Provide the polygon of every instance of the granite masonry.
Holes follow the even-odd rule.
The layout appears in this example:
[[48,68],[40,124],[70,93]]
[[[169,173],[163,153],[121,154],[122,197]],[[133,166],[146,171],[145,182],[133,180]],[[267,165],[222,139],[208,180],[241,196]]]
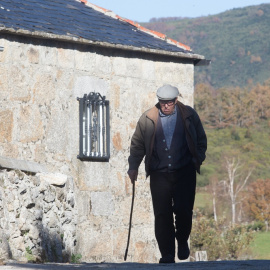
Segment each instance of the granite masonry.
[[3,259],[15,259],[19,261],[32,261],[36,262],[55,261],[61,262],[66,261],[70,261],[71,257],[74,253],[76,245],[76,232],[77,210],[75,206],[74,190],[72,178],[62,174],[39,173],[35,175],[30,175],[17,170],[1,170],[0,175],[0,257]]
[[[2,160],[0,172],[0,232],[1,256],[12,256],[19,259],[31,255],[53,261],[66,260],[71,254],[80,254],[84,262],[122,262],[127,240],[132,187],[127,176],[130,139],[140,115],[157,102],[156,89],[164,84],[169,83],[178,87],[183,97],[179,99],[186,104],[193,105],[194,63],[179,58],[101,47],[2,33],[0,37],[0,45],[4,48],[0,53],[0,156]],[[111,145],[109,162],[92,162],[82,161],[77,158],[79,151],[79,105],[77,98],[91,92],[98,92],[110,102],[110,137]],[[145,178],[144,168],[142,163],[137,183],[133,219],[133,223],[128,261],[145,262],[156,262],[160,256],[154,235],[152,205],[149,189],[149,179]],[[5,165],[4,159],[10,165],[15,159],[14,166]],[[58,185],[53,179],[63,180]],[[31,170],[34,163],[37,170]]]

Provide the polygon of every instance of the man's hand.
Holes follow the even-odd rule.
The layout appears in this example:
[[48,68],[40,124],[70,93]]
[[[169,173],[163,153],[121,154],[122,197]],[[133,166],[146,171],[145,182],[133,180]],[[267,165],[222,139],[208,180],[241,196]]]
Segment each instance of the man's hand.
[[128,170],[128,172],[127,172],[132,183],[133,185],[134,181],[136,181],[137,180],[138,172],[137,170]]

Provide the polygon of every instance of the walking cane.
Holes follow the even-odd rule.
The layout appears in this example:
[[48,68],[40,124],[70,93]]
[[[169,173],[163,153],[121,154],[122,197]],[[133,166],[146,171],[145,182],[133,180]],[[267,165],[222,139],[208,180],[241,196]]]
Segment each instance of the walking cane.
[[133,207],[134,203],[135,191],[135,180],[133,181],[132,196],[131,210],[130,214],[129,229],[128,238],[127,245],[125,253],[124,260],[126,261],[128,253],[129,242],[130,240],[131,227],[132,219]]

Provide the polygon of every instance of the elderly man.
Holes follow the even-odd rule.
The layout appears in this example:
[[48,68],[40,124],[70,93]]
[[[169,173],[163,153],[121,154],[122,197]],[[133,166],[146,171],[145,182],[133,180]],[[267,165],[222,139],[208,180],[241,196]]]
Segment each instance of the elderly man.
[[145,163],[146,177],[150,176],[150,184],[155,220],[155,234],[161,254],[161,258],[159,263],[175,263],[175,237],[178,243],[178,259],[183,260],[188,259],[190,252],[188,245],[188,239],[191,231],[192,223],[192,215],[195,196],[196,180],[196,171],[200,173],[200,167],[205,158],[205,154],[207,147],[207,138],[199,117],[195,110],[190,107],[183,104],[177,100],[179,93],[178,89],[170,85],[164,85],[157,90],[157,97],[159,101],[153,108],[147,111],[140,117],[131,140],[128,175],[133,183],[137,179],[138,171],[141,162],[145,155]]

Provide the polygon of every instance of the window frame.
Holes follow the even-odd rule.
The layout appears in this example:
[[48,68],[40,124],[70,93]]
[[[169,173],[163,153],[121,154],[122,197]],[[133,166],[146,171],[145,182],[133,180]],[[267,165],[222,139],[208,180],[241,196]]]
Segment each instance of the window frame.
[[96,161],[105,162],[109,161],[110,155],[110,125],[109,102],[105,96],[101,96],[100,93],[90,92],[88,95],[84,94],[83,98],[76,98],[79,102],[79,144],[79,154],[77,158],[83,161]]

